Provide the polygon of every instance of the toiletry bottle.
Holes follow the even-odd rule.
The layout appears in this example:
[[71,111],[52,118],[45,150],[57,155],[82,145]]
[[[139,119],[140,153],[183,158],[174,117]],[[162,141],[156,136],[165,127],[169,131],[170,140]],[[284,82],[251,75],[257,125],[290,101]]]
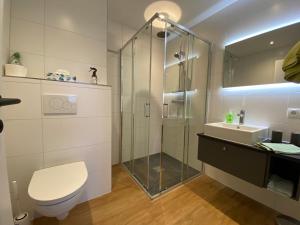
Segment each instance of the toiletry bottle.
[[98,80],[97,75],[97,69],[94,67],[90,67],[90,71],[92,71],[91,82],[91,83],[96,84],[97,84],[97,78]]
[[233,123],[234,119],[234,114],[232,112],[228,112],[225,117],[225,119],[226,123],[231,124]]

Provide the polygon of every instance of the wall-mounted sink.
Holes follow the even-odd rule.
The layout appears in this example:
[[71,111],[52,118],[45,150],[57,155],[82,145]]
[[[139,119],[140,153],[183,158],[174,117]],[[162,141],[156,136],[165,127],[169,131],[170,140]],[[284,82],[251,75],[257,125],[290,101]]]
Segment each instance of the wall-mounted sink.
[[268,128],[266,127],[254,126],[248,125],[228,124],[223,122],[220,122],[216,123],[211,123],[205,124],[204,129],[204,134],[218,138],[227,140],[239,143],[250,145],[252,145],[267,138],[268,136]]

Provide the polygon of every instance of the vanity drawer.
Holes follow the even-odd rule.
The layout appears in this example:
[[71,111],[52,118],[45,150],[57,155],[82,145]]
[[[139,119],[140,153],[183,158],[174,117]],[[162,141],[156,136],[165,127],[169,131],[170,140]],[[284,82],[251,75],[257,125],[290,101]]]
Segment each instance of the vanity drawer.
[[268,156],[266,152],[253,150],[250,146],[243,145],[230,142],[218,139],[203,135],[199,135],[198,154],[198,159],[204,162],[222,170],[233,175],[258,186],[264,187],[265,181],[265,177],[268,160]]

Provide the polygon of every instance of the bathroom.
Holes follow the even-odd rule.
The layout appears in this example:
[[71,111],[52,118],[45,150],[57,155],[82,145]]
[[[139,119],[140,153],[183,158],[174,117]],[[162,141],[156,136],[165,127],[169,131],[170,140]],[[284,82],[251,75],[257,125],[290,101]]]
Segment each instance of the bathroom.
[[[0,0],[0,60],[1,64],[0,93],[0,127],[2,131],[0,137],[0,225],[57,224],[100,224],[299,224],[300,217],[299,154],[284,154],[268,148],[291,144],[298,152],[300,127],[300,72],[287,81],[287,72],[282,70],[284,60],[294,45],[300,41],[300,2],[296,0],[215,0],[186,1],[124,0]],[[293,188],[289,195],[276,192],[275,178]]]

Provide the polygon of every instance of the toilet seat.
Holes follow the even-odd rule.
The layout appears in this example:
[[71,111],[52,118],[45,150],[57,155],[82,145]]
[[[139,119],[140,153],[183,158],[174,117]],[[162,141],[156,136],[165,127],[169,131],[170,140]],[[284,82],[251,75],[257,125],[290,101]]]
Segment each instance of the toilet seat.
[[28,193],[31,198],[39,205],[46,205],[44,206],[54,205],[62,202],[67,201],[74,197],[81,192],[87,180],[88,174],[87,169],[84,162],[77,162],[75,163],[67,164],[44,169],[35,171],[30,182],[28,189]]

